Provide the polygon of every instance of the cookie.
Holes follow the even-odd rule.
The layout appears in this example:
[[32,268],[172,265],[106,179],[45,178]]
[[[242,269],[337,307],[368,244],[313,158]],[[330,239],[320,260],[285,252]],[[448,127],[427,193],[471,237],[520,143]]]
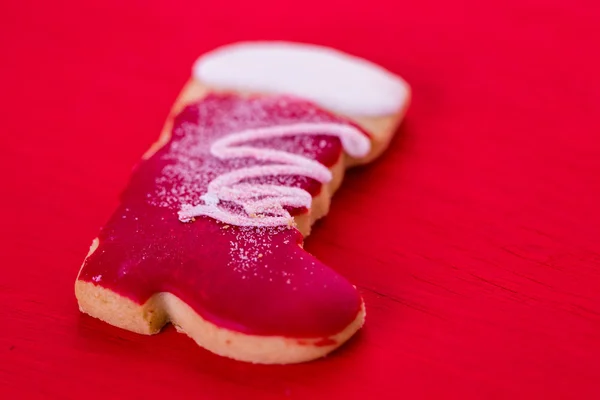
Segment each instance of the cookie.
[[303,362],[324,356],[348,340],[365,322],[365,305],[357,289],[350,282],[301,248],[313,222],[329,213],[330,200],[349,167],[370,162],[386,149],[410,102],[410,88],[400,77],[363,59],[321,46],[282,42],[243,42],[219,48],[200,57],[193,66],[192,76],[172,108],[158,141],[146,152],[132,174],[118,206],[95,239],[77,277],[74,289],[81,311],[117,327],[143,334],[155,334],[168,322],[191,337],[199,346],[219,355],[251,363],[284,364]]

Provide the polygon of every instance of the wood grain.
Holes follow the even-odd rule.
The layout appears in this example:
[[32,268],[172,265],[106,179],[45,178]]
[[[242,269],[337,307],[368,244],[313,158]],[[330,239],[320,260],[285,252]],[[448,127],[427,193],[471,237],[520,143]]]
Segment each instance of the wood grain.
[[[598,54],[600,11],[595,1],[510,0],[493,6],[476,0],[356,3],[307,0],[300,4],[271,1],[223,3],[150,1],[125,3],[109,0],[101,3],[10,1],[0,4],[0,95],[3,125],[0,142],[2,168],[0,310],[0,395],[4,398],[264,398],[383,398],[600,399],[600,58]],[[358,285],[365,297],[368,313],[365,329],[345,347],[320,362],[286,367],[251,366],[213,356],[170,328],[158,336],[145,337],[121,331],[78,313],[73,291],[74,278],[91,241],[112,210],[132,168],[157,135],[175,96],[189,75],[191,63],[201,53],[225,42],[250,39],[285,39],[317,42],[372,59],[402,75],[414,88],[414,100],[402,129],[385,156],[374,164],[351,172],[335,198],[330,215],[316,226],[305,247]]]

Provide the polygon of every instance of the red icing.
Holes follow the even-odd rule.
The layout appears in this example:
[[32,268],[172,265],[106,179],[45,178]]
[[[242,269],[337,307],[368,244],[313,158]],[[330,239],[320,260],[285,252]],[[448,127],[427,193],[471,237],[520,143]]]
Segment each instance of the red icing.
[[326,346],[331,346],[336,344],[338,343],[334,340],[330,338],[323,338],[313,344],[315,346],[323,347]]
[[[218,174],[242,166],[260,165],[258,161],[248,159],[223,161],[215,158],[207,151],[212,141],[235,130],[298,122],[345,122],[305,102],[281,97],[246,99],[230,95],[211,95],[200,102],[187,107],[176,117],[171,140],[155,154],[137,167],[121,199],[121,204],[100,233],[98,248],[86,261],[79,278],[108,288],[141,304],[156,292],[170,292],[189,304],[199,315],[219,326],[248,334],[296,337],[325,337],[339,332],[357,317],[361,303],[359,293],[347,280],[301,249],[302,236],[296,229],[284,227],[274,228],[244,228],[229,226],[207,217],[201,217],[190,223],[181,223],[176,215],[182,203],[197,198],[205,192],[207,183]],[[276,139],[253,143],[294,152],[316,160],[327,166],[333,166],[342,154],[339,138],[324,135]],[[302,187],[314,195],[319,193],[321,185],[313,180],[301,177],[274,178],[267,181]]]

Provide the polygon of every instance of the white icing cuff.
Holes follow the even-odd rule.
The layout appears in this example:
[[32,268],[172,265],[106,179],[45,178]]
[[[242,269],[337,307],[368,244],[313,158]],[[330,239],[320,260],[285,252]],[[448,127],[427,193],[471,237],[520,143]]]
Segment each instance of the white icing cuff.
[[293,95],[304,98],[331,110],[350,115],[384,116],[396,113],[402,109],[410,94],[409,86],[399,77],[379,66],[366,60],[346,54],[336,50],[320,46],[285,42],[244,42],[222,47],[206,54],[197,60],[193,68],[194,78],[208,85],[222,89]]

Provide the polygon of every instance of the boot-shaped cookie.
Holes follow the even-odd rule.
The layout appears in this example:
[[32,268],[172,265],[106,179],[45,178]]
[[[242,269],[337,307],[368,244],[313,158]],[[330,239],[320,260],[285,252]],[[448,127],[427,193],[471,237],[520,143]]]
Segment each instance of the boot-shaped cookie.
[[120,200],[120,204],[93,243],[76,280],[75,290],[81,311],[118,327],[144,334],[157,333],[169,321],[209,351],[238,360],[259,363],[293,363],[311,360],[329,353],[350,338],[365,322],[365,305],[354,285],[302,249],[303,240],[310,232],[310,226],[329,211],[330,199],[342,180],[346,168],[371,161],[385,150],[404,114],[410,98],[409,86],[400,78],[364,60],[318,46],[279,42],[250,42],[223,47],[201,57],[194,65],[193,75],[175,103],[158,141],[150,148],[136,168]]

